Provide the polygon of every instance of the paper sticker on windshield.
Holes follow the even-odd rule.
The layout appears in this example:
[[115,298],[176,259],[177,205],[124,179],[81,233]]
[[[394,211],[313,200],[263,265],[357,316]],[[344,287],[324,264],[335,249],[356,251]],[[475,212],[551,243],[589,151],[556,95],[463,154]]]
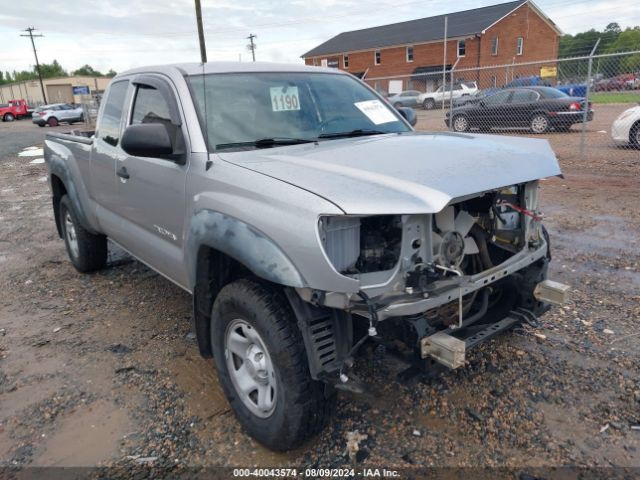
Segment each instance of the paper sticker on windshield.
[[274,112],[300,110],[300,104],[298,92],[298,87],[292,86],[283,86],[281,87],[271,87],[270,92],[272,105],[272,109]]
[[382,104],[379,100],[371,100],[367,101],[357,102],[353,104],[360,110],[376,125],[396,121],[398,120],[389,109]]

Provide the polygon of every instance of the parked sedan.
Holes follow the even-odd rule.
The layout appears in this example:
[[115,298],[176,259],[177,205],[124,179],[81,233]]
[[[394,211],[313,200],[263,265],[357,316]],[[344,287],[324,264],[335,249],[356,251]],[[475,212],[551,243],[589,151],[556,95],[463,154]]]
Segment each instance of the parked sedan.
[[[453,131],[463,132],[475,128],[487,130],[494,128],[529,128],[533,133],[540,134],[552,129],[559,131],[567,131],[574,124],[583,122],[585,110],[583,109],[588,108],[587,121],[591,121],[593,117],[593,111],[584,98],[570,97],[564,93],[552,87],[525,87],[501,90],[475,103],[464,105],[453,109],[452,116]],[[450,114],[446,113],[445,123],[449,126]]]
[[389,103],[396,108],[405,107],[417,107],[419,104],[419,97],[421,94],[421,92],[414,90],[408,90],[394,95],[388,98]]
[[82,106],[61,103],[59,104],[54,104],[38,107],[32,116],[32,122],[42,127],[46,125],[53,127],[57,126],[61,122],[71,123],[84,121],[84,111]]
[[614,122],[613,121],[611,132],[614,142],[622,144],[630,144],[633,146],[640,147],[640,105],[625,110]]

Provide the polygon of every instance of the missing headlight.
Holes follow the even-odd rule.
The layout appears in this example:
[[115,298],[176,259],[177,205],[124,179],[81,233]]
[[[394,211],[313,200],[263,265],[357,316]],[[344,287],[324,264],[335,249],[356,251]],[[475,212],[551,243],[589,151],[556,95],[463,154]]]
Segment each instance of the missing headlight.
[[334,268],[340,273],[349,274],[365,273],[389,270],[395,266],[399,258],[401,245],[402,231],[401,219],[400,215],[390,216],[353,217],[346,216],[326,217],[320,218],[319,227],[320,236],[325,251]]

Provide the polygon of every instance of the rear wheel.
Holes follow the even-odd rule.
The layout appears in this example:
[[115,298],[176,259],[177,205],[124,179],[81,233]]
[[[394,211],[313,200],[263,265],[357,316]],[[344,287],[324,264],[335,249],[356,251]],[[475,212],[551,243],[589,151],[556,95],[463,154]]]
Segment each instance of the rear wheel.
[[536,134],[541,134],[546,132],[549,128],[549,121],[546,115],[542,113],[538,113],[533,116],[531,120],[530,127],[531,131]]
[[468,131],[470,127],[469,124],[468,118],[464,115],[456,115],[453,119],[453,130],[457,132],[464,132]]
[[427,110],[431,110],[435,108],[435,101],[432,99],[425,99],[423,103],[423,108]]
[[47,122],[47,124],[51,127],[55,127],[59,125],[59,122],[57,118],[55,117],[50,117]]
[[12,122],[15,120],[15,116],[13,114],[9,113],[8,113],[4,115],[4,121],[8,122]]
[[108,250],[106,237],[102,235],[95,235],[86,230],[80,223],[71,205],[71,201],[66,194],[60,199],[59,211],[59,215],[61,230],[69,258],[76,269],[80,272],[85,273],[101,269],[106,265]]
[[271,449],[283,451],[293,448],[322,429],[329,416],[334,397],[325,395],[325,385],[310,377],[304,344],[293,313],[283,293],[274,287],[249,279],[242,279],[225,286],[215,300],[211,320],[211,339],[218,377],[228,399],[239,421],[249,434]]
[[397,109],[403,107],[403,104],[401,102],[397,102],[392,106]]

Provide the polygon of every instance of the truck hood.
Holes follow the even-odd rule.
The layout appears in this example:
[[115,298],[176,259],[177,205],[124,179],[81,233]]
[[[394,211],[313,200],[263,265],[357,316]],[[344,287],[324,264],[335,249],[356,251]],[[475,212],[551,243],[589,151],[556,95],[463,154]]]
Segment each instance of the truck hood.
[[316,194],[333,203],[348,214],[395,214],[434,213],[440,211],[452,200],[506,186],[561,174],[557,159],[546,140],[507,136],[412,132],[404,134],[392,134],[327,141],[300,145],[239,152],[223,152],[218,155],[226,161],[280,180]]

